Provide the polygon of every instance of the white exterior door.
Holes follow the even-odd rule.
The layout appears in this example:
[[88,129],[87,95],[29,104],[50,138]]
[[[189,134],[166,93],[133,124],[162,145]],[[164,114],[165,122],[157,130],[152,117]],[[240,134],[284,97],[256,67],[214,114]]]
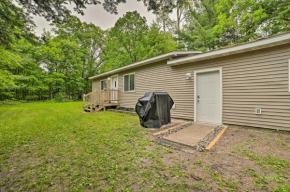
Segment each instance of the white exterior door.
[[220,107],[221,109],[220,90],[220,76],[219,71],[213,71],[215,72],[197,73],[196,92],[196,109],[195,113],[197,113],[196,116],[196,121],[199,122],[211,123],[215,123],[219,124],[221,120],[221,112]]
[[[112,76],[111,81],[111,89],[114,90],[118,90],[118,76]],[[117,102],[116,99],[117,101],[117,95],[118,95],[117,91],[112,91],[111,93],[111,97],[112,103]]]

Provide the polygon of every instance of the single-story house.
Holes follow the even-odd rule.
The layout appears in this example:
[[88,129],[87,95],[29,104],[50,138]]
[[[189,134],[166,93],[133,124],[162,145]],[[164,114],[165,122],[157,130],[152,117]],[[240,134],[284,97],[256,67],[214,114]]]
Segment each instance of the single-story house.
[[116,69],[92,77],[92,90],[101,90],[107,88],[116,89],[120,89],[120,107],[130,108],[134,108],[138,98],[142,97],[146,92],[155,91],[168,92],[173,99],[175,103],[172,110],[172,117],[177,118],[193,120],[196,122],[200,122],[220,124],[230,124],[284,130],[290,130],[290,33],[284,33],[272,37],[260,39],[253,41],[204,53],[197,51],[175,51],[141,61]]

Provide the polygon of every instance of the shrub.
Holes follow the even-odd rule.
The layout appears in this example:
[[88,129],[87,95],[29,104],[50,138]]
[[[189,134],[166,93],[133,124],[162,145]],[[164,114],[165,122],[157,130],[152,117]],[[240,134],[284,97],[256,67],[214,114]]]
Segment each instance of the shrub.
[[19,100],[13,99],[9,100],[7,99],[4,101],[0,101],[0,106],[3,105],[14,105],[24,103],[28,102],[25,100]]
[[65,98],[65,97],[64,93],[60,92],[56,94],[54,98],[55,102],[64,102]]

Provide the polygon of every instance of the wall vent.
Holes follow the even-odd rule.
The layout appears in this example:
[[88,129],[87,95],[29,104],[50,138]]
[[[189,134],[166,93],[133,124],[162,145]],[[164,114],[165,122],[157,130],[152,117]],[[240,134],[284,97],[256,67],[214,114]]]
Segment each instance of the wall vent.
[[259,114],[258,115],[262,114],[262,109],[260,108],[256,108],[255,110],[255,114]]

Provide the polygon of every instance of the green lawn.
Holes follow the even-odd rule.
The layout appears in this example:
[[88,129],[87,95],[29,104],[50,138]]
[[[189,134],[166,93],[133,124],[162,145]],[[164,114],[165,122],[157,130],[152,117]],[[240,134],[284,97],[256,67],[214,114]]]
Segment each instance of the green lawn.
[[290,133],[252,129],[243,129],[230,127],[212,151],[208,153],[197,152],[192,154],[174,150],[152,143],[149,131],[140,127],[138,117],[125,114],[110,112],[102,112],[93,114],[83,113],[80,102],[70,102],[66,103],[35,103],[0,106],[0,191],[151,191],[273,191],[289,191],[290,177]]
[[[104,112],[97,114],[82,113],[81,102],[71,103],[40,103],[5,106],[0,107],[0,187],[1,191],[12,190],[28,191],[32,190],[39,191],[56,190],[54,191],[69,190],[73,191],[80,190],[98,189],[106,191],[109,190],[125,190],[130,189],[143,188],[149,184],[163,182],[154,172],[160,168],[163,164],[160,158],[160,154],[164,151],[159,147],[150,147],[152,141],[143,136],[147,133],[140,128],[138,118],[135,116],[110,112]],[[145,166],[150,166],[150,169],[146,169]]]

